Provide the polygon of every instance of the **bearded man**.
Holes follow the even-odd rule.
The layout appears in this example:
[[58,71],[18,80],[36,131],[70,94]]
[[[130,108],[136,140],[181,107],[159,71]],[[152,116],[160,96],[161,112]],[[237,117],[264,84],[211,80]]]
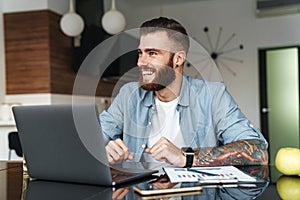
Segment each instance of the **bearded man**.
[[146,161],[166,163],[181,167],[228,165],[264,165],[268,163],[267,142],[259,130],[253,126],[241,111],[236,103],[226,89],[225,84],[218,82],[213,82],[184,75],[183,68],[189,46],[189,39],[185,28],[178,22],[173,19],[161,17],[144,22],[140,28],[140,42],[138,48],[138,65],[140,72],[140,81],[128,83],[123,86],[109,108],[100,114],[100,121],[106,142],[106,152],[110,165],[128,160],[135,161]]

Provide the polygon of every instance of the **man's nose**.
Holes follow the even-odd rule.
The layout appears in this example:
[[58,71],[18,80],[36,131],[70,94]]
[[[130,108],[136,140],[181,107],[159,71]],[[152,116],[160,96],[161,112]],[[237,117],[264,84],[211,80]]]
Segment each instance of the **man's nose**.
[[139,67],[144,66],[148,64],[147,61],[146,56],[140,55],[138,58],[137,64]]

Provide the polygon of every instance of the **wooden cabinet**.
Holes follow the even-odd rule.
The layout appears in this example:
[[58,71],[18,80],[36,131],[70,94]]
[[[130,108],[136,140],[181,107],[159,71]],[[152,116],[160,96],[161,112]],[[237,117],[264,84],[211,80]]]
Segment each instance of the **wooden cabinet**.
[[[8,95],[13,94],[54,93],[59,94],[72,94],[74,81],[77,74],[72,70],[73,54],[73,39],[64,35],[60,29],[59,23],[61,16],[49,10],[40,10],[38,11],[31,11],[11,13],[4,13],[4,20],[5,47],[6,69],[6,92]],[[96,96],[110,96],[114,86],[114,84],[102,81],[96,92]]]
[[[8,13],[4,14],[5,49],[6,63],[6,94],[13,94],[40,93],[70,93],[75,74],[70,67],[72,56],[72,40],[60,32],[58,24],[61,17],[57,14],[48,10],[43,10],[39,11]],[[62,79],[65,81],[60,81]]]

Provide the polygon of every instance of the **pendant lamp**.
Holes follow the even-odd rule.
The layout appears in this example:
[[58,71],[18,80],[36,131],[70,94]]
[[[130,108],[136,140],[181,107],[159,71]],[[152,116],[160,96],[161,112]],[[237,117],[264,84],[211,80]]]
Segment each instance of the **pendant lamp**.
[[115,4],[115,0],[112,0],[112,2],[111,9],[104,14],[102,18],[102,26],[104,30],[108,33],[112,35],[119,33],[125,29],[126,22],[125,19],[124,15],[119,11],[116,8]]
[[63,16],[60,21],[60,26],[63,33],[70,37],[74,37],[79,36],[82,32],[84,28],[84,22],[81,16],[77,14],[74,10],[74,0],[69,0],[69,12],[63,15]]

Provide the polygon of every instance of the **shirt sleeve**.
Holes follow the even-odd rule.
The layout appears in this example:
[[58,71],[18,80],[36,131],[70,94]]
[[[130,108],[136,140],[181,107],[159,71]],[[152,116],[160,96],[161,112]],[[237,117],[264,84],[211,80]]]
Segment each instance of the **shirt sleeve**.
[[268,146],[267,142],[258,128],[254,127],[254,126],[246,117],[241,111],[237,104],[227,90],[224,84],[221,84],[216,86],[211,87],[212,99],[212,107],[213,119],[215,126],[215,130],[217,134],[217,138],[224,144],[230,143],[234,141],[250,139],[257,139],[263,141]]
[[104,135],[105,142],[107,143],[111,140],[114,140],[118,138],[122,138],[124,118],[124,101],[123,99],[126,93],[124,87],[122,87],[119,93],[114,99],[112,103],[108,109],[103,111],[99,116],[103,135]]

